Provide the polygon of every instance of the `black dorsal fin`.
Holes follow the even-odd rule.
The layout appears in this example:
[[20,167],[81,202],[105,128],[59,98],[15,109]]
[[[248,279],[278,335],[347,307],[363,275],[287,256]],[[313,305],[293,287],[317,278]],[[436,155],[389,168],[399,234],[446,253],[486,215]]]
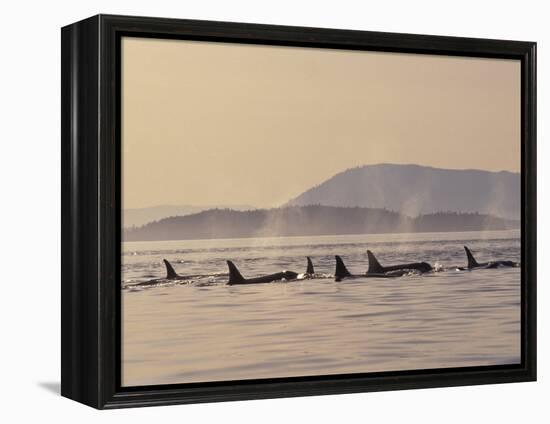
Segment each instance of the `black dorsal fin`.
[[340,256],[337,255],[335,256],[336,262],[335,278],[339,279],[342,278],[351,276],[351,274],[347,269],[343,261]]
[[310,257],[307,257],[307,263],[306,274],[314,274],[314,267]]
[[174,279],[178,277],[178,275],[175,271],[171,264],[165,259],[163,259],[163,261],[165,265],[167,273],[166,279]]
[[377,274],[382,273],[384,273],[384,269],[380,263],[378,261],[374,255],[370,250],[367,250],[367,253],[369,265],[367,273],[369,274],[373,273]]
[[468,268],[473,268],[479,266],[478,262],[476,260],[471,252],[467,246],[464,246],[464,250],[465,249],[468,261]]
[[228,284],[237,284],[245,282],[244,278],[239,271],[232,261],[227,260],[227,264],[229,269],[229,279]]

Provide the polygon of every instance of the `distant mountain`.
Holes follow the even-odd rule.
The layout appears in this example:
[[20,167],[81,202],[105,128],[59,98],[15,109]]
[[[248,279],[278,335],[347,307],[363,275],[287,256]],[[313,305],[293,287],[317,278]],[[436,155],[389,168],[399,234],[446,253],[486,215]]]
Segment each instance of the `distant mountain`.
[[412,218],[402,214],[383,209],[334,207],[326,206],[306,206],[238,211],[227,209],[213,209],[190,215],[167,218],[137,228],[125,229],[123,241],[170,240],[288,236],[391,233],[410,232],[501,230],[519,228],[519,222],[476,213],[461,214],[453,212],[424,215]]
[[505,171],[499,172],[491,172],[479,170],[452,170],[413,165],[378,164],[359,167],[344,171],[308,190],[288,202],[286,206],[323,205],[331,206],[384,208],[412,216],[443,211],[464,212],[490,214],[510,219],[520,219],[521,202],[520,193],[520,174]]
[[143,225],[150,222],[173,216],[183,216],[215,208],[228,208],[236,210],[250,210],[255,208],[248,205],[226,205],[208,206],[186,205],[160,205],[160,206],[141,208],[136,208],[124,209],[122,215],[123,227],[126,228]]

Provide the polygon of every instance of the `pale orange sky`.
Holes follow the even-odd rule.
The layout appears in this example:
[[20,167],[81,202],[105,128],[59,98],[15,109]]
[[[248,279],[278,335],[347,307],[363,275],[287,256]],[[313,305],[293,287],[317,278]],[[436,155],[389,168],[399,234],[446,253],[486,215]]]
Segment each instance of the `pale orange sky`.
[[212,205],[245,204],[260,207],[277,206],[349,167],[380,163],[410,163],[446,168],[520,171],[520,61],[351,51],[154,39],[124,38],[122,42],[122,116],[123,208],[174,204]]

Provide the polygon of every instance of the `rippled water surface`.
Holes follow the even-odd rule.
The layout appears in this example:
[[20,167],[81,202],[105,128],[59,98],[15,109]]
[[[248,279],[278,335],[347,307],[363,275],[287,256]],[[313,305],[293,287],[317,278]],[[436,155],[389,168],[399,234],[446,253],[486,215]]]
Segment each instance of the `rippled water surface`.
[[[520,240],[518,231],[480,233],[441,233],[304,237],[124,243],[122,263],[123,381],[124,386],[351,373],[520,363],[520,267],[462,271],[456,268],[467,264],[462,245],[469,245],[479,262],[500,259],[520,261]],[[364,273],[367,268],[366,248],[373,251],[383,265],[425,260],[437,268],[436,272],[393,279],[365,278],[334,282],[334,254],[341,255],[351,273]],[[246,278],[286,270],[305,272],[307,255],[312,258],[318,278],[289,282],[228,286],[225,260],[232,259]],[[146,287],[138,283],[165,276],[163,258],[168,259],[180,275],[200,275],[184,281],[161,281]]]

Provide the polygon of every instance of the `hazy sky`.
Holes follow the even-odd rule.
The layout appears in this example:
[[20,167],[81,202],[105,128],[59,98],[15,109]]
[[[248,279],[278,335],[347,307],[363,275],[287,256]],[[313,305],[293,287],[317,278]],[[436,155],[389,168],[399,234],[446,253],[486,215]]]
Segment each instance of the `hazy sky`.
[[358,165],[382,163],[411,163],[446,168],[520,171],[520,61],[350,51],[132,38],[124,38],[122,48],[122,78],[123,208],[173,204],[214,205],[227,204],[245,204],[262,207],[279,205],[339,172]]

